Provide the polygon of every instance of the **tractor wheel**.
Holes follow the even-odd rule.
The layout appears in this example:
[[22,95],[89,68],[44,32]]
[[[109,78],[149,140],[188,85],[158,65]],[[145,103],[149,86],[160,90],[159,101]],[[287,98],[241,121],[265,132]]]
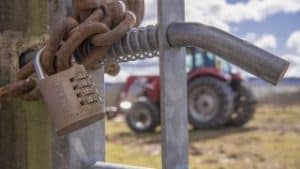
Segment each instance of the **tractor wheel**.
[[141,101],[138,101],[133,104],[132,108],[126,115],[126,121],[129,128],[136,133],[150,133],[154,132],[156,128],[159,124],[159,117],[160,119],[159,113],[156,106],[151,102],[146,100],[144,101],[145,100]]
[[222,127],[226,122],[229,116],[233,109],[233,100],[234,96],[232,91],[230,87],[224,82],[215,78],[211,77],[203,77],[193,81],[189,84],[188,97],[189,120],[191,125],[196,129],[212,129]]
[[242,126],[252,119],[253,115],[254,115],[255,109],[256,99],[251,89],[243,84],[242,83],[237,92],[237,95],[235,99],[235,106],[234,111],[230,116],[228,120],[227,124],[231,126]]

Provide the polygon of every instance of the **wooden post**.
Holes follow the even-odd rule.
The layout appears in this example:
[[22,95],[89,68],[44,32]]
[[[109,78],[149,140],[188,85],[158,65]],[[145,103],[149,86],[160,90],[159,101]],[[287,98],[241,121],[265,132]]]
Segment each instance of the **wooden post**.
[[[50,121],[40,102],[31,103],[16,99],[12,99],[12,100],[2,103],[2,108],[0,112],[0,169],[51,169],[51,134]],[[0,86],[6,84],[15,78],[19,65],[19,56],[33,46],[39,45],[43,39],[43,35],[47,33],[48,19],[48,4],[46,0],[1,0],[0,5]]]
[[159,31],[160,52],[161,54],[160,61],[161,95],[161,105],[162,147],[162,157],[163,169],[188,169],[188,131],[187,108],[187,95],[186,78],[185,55],[185,49],[181,48],[170,48],[166,38],[167,29],[169,24],[175,21],[184,21],[184,0],[158,0]]

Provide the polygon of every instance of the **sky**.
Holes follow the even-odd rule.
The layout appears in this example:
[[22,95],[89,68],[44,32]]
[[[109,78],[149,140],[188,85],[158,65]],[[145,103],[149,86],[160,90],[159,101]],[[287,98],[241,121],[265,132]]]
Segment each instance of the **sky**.
[[[185,0],[186,21],[199,22],[213,26],[221,29],[235,35],[277,55],[291,62],[291,66],[287,73],[286,77],[300,77],[300,0]],[[116,77],[112,77],[106,76],[106,82],[117,82],[126,80],[127,76],[134,74],[137,75],[149,75],[158,74],[158,59],[149,59],[147,60],[134,62],[123,64],[120,74]],[[142,26],[151,24],[154,25],[157,23],[157,0],[145,0],[146,4],[146,14]],[[252,75],[245,74],[245,76],[250,76]]]

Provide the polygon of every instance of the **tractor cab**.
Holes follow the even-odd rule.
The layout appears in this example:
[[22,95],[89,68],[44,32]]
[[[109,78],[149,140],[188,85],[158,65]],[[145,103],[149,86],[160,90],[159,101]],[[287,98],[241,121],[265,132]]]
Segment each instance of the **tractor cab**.
[[188,47],[186,53],[187,51],[186,58],[186,69],[188,73],[189,73],[195,70],[202,69],[209,69],[213,70],[227,74],[232,74],[232,69],[230,64],[220,57],[210,52],[202,50],[203,49],[192,47]]

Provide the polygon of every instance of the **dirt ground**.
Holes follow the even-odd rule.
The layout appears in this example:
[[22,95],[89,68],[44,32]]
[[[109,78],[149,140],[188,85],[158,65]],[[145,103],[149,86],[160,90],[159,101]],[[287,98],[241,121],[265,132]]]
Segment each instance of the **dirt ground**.
[[[287,107],[265,106],[259,107],[253,120],[243,128],[225,128],[220,130],[208,131],[203,130],[199,131],[190,130],[190,144],[189,148],[190,160],[190,168],[193,169],[300,169],[300,106]],[[160,135],[158,130],[156,134],[137,135],[133,134],[122,120],[115,120],[107,123],[107,141],[107,161],[156,168],[161,168],[160,153]]]

